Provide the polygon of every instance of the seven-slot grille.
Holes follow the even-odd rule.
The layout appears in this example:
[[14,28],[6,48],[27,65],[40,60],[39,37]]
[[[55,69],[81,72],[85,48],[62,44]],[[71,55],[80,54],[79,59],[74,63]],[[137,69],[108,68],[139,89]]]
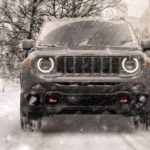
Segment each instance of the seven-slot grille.
[[103,74],[119,74],[120,72],[120,64],[121,62],[120,57],[110,56],[112,57],[96,56],[61,56],[56,59],[57,68],[57,72],[59,73],[68,74]]

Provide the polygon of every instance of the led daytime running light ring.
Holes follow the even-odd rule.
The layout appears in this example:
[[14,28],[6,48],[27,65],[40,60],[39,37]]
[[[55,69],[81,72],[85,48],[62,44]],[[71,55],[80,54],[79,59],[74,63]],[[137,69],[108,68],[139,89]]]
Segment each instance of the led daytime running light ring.
[[131,74],[136,72],[138,70],[139,66],[139,62],[137,58],[133,58],[134,62],[135,60],[135,65],[136,65],[135,69],[131,70],[128,70],[125,66],[125,64],[127,60],[127,58],[124,58],[122,62],[122,67],[125,72],[126,70],[126,72]]
[[43,73],[50,73],[54,68],[54,62],[52,58],[49,58],[51,65],[50,69],[49,70],[45,70],[41,69],[40,65],[42,60],[44,59],[42,58],[40,58],[37,63],[38,70]]

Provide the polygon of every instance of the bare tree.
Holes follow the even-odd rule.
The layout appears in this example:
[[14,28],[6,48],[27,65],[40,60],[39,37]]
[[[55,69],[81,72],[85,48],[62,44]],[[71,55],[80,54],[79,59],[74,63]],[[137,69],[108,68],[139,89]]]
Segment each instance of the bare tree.
[[47,4],[47,13],[49,17],[60,18],[68,17],[70,18],[77,17],[81,17],[98,16],[96,15],[100,16],[102,11],[106,9],[107,8],[114,7],[120,4],[121,0],[51,0],[46,2]]

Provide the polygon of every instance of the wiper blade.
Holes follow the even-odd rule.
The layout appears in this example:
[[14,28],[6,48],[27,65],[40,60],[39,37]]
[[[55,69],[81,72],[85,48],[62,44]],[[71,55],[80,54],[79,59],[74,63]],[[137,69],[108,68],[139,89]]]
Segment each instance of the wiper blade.
[[88,44],[84,44],[86,45],[83,44],[78,46],[81,47],[97,47],[104,48],[105,49],[111,47],[108,45],[100,45]]
[[61,45],[49,44],[40,44],[37,46],[43,46],[50,47],[54,47],[61,48],[62,46]]

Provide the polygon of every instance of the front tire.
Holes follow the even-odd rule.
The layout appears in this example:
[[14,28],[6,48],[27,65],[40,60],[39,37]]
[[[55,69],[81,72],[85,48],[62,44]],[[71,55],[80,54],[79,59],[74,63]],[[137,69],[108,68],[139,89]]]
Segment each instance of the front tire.
[[136,116],[133,118],[134,125],[136,129],[138,129],[142,126],[145,127],[146,130],[149,130],[150,120],[150,118],[149,113],[147,114]]
[[20,121],[21,129],[26,132],[26,131],[30,131],[28,132],[32,131],[32,132],[36,131],[40,131],[41,130],[42,122],[42,118],[35,119],[30,116],[29,114],[27,115],[21,111],[20,114]]

